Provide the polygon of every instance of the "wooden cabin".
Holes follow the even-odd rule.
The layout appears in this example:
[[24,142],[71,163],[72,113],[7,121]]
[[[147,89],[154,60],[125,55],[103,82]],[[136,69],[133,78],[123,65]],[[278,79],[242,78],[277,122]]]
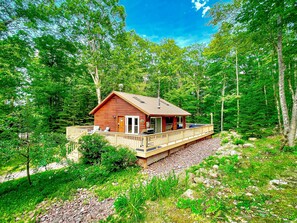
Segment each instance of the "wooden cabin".
[[107,130],[113,132],[120,132],[128,134],[158,133],[173,130],[186,128],[186,116],[191,115],[188,112],[170,103],[163,99],[121,92],[113,91],[98,105],[89,113],[94,115],[94,126],[99,126],[101,130]]

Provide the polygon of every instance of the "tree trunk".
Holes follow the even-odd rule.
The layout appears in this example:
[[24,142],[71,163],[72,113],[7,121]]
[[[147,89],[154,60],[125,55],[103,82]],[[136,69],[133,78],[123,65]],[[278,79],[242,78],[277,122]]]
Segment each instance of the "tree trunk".
[[97,98],[98,102],[99,105],[101,102],[101,86],[99,74],[98,70],[98,66],[96,64],[95,68],[95,72],[93,75],[91,72],[91,76],[95,85]]
[[279,89],[280,105],[282,113],[283,121],[283,125],[284,129],[283,133],[286,140],[288,139],[289,127],[290,129],[289,123],[289,119],[287,106],[285,94],[284,78],[285,66],[283,59],[282,48],[282,23],[281,18],[282,17],[278,16],[278,21],[277,21],[279,26],[277,42],[277,46],[276,48],[278,57],[279,77]]
[[237,128],[239,128],[240,114],[240,105],[239,90],[239,76],[238,61],[237,48],[236,51],[236,90],[237,106]]
[[281,114],[280,109],[279,100],[277,96],[277,94],[275,84],[273,84],[274,96],[275,101],[277,110],[278,117],[279,133],[282,133],[282,129]]
[[266,85],[265,84],[263,88],[265,100],[266,109],[268,106],[268,101],[267,96]]
[[294,142],[296,137],[296,133],[297,117],[297,88],[296,91],[294,95],[293,105],[292,110],[292,115],[291,119],[290,130],[288,136],[288,144],[290,147],[294,146]]
[[30,175],[30,148],[28,144],[27,150],[26,163],[26,169],[28,182],[31,187],[32,183]]
[[225,130],[224,129],[223,124],[224,126],[224,109],[225,93],[225,83],[226,85],[225,80],[225,75],[224,73],[223,85],[222,90],[222,94],[221,109],[221,131]]

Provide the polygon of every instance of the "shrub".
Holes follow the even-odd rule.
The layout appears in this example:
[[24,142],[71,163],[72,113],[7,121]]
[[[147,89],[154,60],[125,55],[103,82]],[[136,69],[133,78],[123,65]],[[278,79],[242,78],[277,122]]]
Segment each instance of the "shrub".
[[223,145],[229,142],[229,139],[228,138],[224,138],[223,140],[222,138],[221,144]]
[[130,150],[127,148],[118,148],[118,149],[112,146],[108,146],[104,148],[104,152],[101,157],[101,164],[106,167],[107,171],[114,172],[123,169],[127,168],[129,166],[134,165],[137,159],[135,153],[134,153]]
[[92,134],[94,135],[87,135],[82,137],[79,141],[80,146],[80,150],[82,154],[82,162],[86,164],[93,164],[100,163],[101,158],[102,154],[105,150],[105,149],[108,145],[108,143],[106,139],[102,136],[97,134]]
[[242,139],[236,138],[233,140],[233,144],[236,145],[243,145],[244,144],[244,140]]
[[295,154],[297,154],[297,145],[291,147],[289,146],[284,146],[283,151],[285,152],[289,152]]

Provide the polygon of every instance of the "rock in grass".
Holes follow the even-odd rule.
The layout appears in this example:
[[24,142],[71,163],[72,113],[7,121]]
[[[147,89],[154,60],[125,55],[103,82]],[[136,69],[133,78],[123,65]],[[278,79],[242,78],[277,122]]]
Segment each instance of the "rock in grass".
[[219,168],[219,166],[218,165],[214,165],[212,168],[215,170],[218,170]]
[[218,176],[219,175],[215,172],[211,171],[209,172],[209,176],[213,178],[217,178]]
[[202,177],[196,177],[193,179],[194,183],[203,183],[204,182],[204,178]]
[[242,145],[242,148],[254,148],[254,145],[250,143],[246,143]]
[[194,200],[194,199],[198,198],[198,196],[197,192],[193,191],[195,190],[188,189],[188,190],[184,192],[181,196],[182,198]]
[[289,184],[285,181],[281,180],[274,179],[276,180],[272,180],[268,183],[271,185],[285,185]]

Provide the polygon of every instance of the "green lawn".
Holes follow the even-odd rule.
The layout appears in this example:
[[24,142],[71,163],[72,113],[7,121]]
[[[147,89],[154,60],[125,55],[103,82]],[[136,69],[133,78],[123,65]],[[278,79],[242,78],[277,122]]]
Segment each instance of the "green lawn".
[[[111,217],[106,221],[114,221],[131,222],[135,220],[150,222],[215,222],[224,221],[271,222],[289,222],[297,219],[297,150],[287,151],[279,151],[280,137],[268,137],[270,138],[257,140],[254,144],[256,148],[235,148],[236,154],[225,156],[214,155],[204,160],[201,164],[191,167],[184,176],[179,178],[178,184],[171,178],[163,179],[156,179],[142,186],[141,181],[147,179],[139,173],[140,168],[131,168],[111,174],[98,166],[75,165],[71,167],[53,171],[49,171],[32,176],[33,186],[29,186],[25,178],[0,184],[0,222],[14,221],[17,216],[25,221],[30,219],[29,213],[37,207],[39,203],[45,200],[50,202],[56,199],[71,199],[78,188],[91,188],[97,195],[99,200],[111,197],[115,198],[121,195],[116,202],[117,215]],[[180,197],[187,189],[192,189],[195,193],[195,200]],[[272,185],[271,180],[279,180],[280,185]],[[204,179],[200,182],[194,182],[193,177]]]
[[[98,197],[103,199],[110,196],[114,197],[119,193],[124,191],[134,182],[139,178],[138,173],[141,168],[129,168],[125,170],[111,174],[107,173],[99,167],[97,166],[74,165],[73,167],[66,168],[59,170],[54,170],[32,175],[33,184],[30,188],[26,178],[11,181],[0,184],[0,222],[13,222],[17,216],[24,220],[29,219],[28,213],[36,208],[39,203],[45,200],[61,199],[63,200],[70,199],[75,193],[78,188],[89,188],[94,186],[97,193],[101,195]],[[119,187],[115,188],[115,182],[118,182]]]

